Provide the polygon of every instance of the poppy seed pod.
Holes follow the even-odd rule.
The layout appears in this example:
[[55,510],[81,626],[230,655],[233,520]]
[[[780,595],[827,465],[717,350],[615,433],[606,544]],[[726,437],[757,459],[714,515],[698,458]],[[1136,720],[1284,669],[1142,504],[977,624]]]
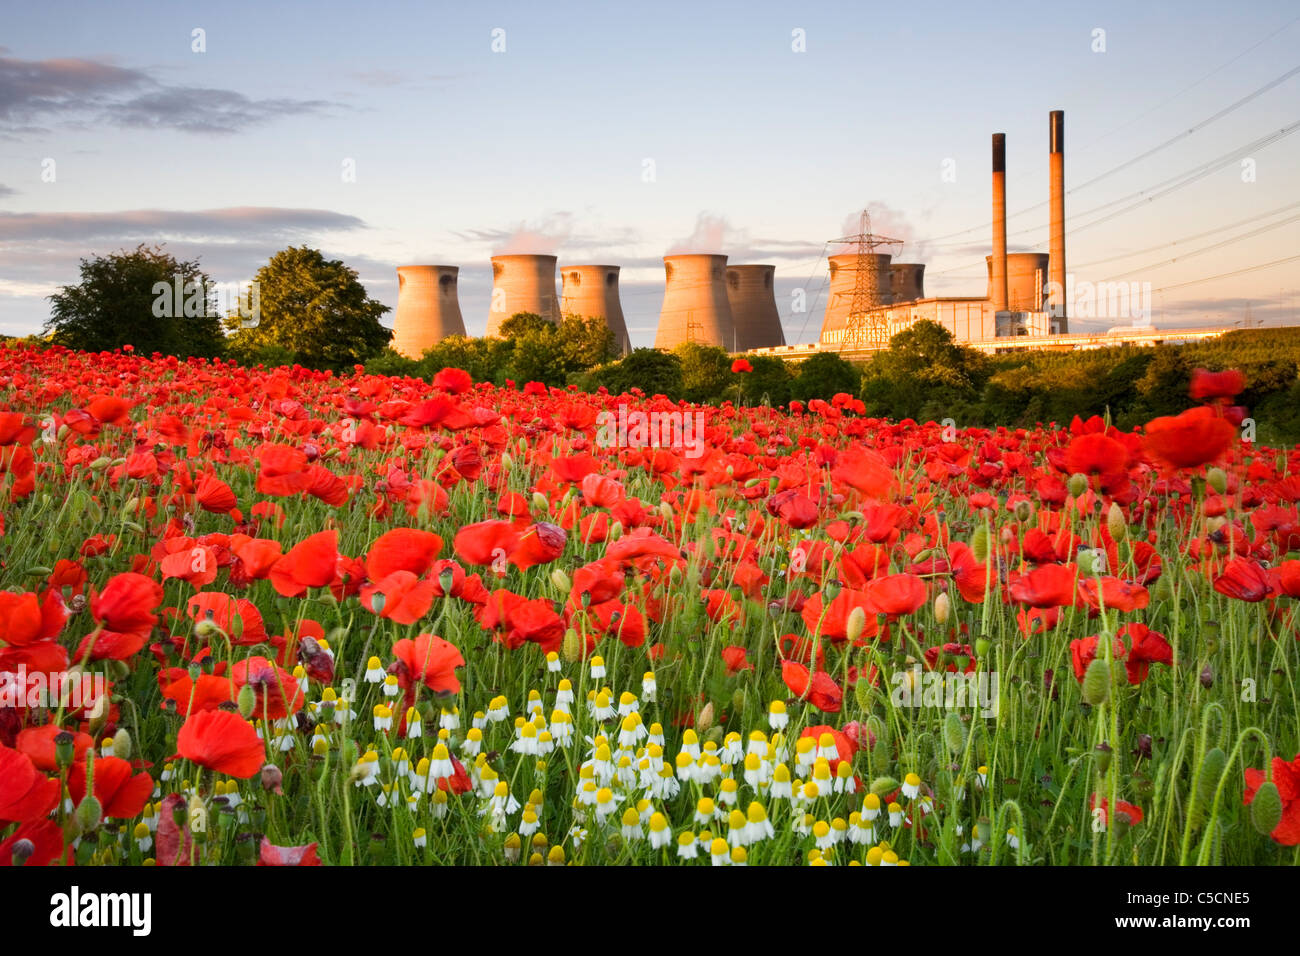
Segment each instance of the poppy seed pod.
[[1096,658],[1088,665],[1082,684],[1083,700],[1090,705],[1095,706],[1103,704],[1108,700],[1110,692],[1110,668],[1107,662],[1101,658]]
[[70,732],[61,731],[54,736],[56,762],[61,770],[67,768],[73,761],[75,753],[74,737]]
[[1023,524],[1027,524],[1035,517],[1035,508],[1032,502],[1025,500],[1021,500],[1015,506],[1014,513],[1017,521]]
[[1096,764],[1099,773],[1104,774],[1107,772],[1110,766],[1112,755],[1112,749],[1106,742],[1099,742],[1094,749],[1096,757]]
[[1214,674],[1211,666],[1207,664],[1201,672],[1199,676],[1199,680],[1202,686],[1206,689],[1212,688],[1214,681]]
[[502,471],[509,471],[513,466],[514,462],[512,457],[508,451],[503,451],[500,457],[500,464]]
[[35,850],[35,845],[31,840],[24,838],[16,841],[11,848],[11,861],[14,866],[24,866]]
[[1227,476],[1223,469],[1216,467],[1212,467],[1207,471],[1206,480],[1206,484],[1216,493],[1220,495],[1226,493],[1227,487]]
[[607,533],[607,541],[612,542],[619,540],[622,536],[624,528],[621,521],[614,521],[609,526]]
[[982,563],[987,560],[989,552],[989,535],[987,526],[982,524],[976,527],[973,532],[970,545],[972,554],[977,562]]
[[1117,542],[1123,541],[1127,536],[1128,529],[1126,520],[1122,510],[1117,503],[1112,501],[1107,512],[1107,528],[1112,539]]
[[1077,498],[1083,495],[1088,489],[1088,480],[1086,476],[1080,473],[1073,473],[1067,481],[1067,490],[1071,497]]
[[869,681],[860,678],[853,686],[855,700],[861,710],[866,711],[870,709],[871,703],[872,690]]
[[1251,824],[1260,835],[1269,836],[1277,827],[1282,820],[1283,808],[1279,790],[1275,782],[1269,780],[1260,785],[1250,805],[1250,816]]

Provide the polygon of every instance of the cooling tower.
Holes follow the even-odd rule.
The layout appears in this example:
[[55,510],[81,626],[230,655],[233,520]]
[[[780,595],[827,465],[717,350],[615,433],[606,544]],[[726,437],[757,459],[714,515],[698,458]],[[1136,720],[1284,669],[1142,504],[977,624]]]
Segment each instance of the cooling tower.
[[752,349],[786,345],[775,298],[774,283],[775,265],[735,265],[726,267],[726,289],[735,329],[732,351],[747,351]]
[[558,321],[560,310],[556,294],[556,257],[552,255],[502,255],[492,257],[493,273],[493,290],[486,336],[499,336],[501,325],[512,316],[521,312],[537,314],[552,322]]
[[614,336],[616,351],[625,355],[631,351],[630,342],[620,301],[618,283],[620,267],[612,265],[575,265],[561,268],[562,290],[561,310],[563,315],[603,319]]
[[[821,331],[821,339],[826,342],[828,333],[840,331],[846,327],[856,287],[858,257],[856,253],[846,253],[829,257],[830,280],[826,310]],[[890,269],[891,255],[874,253],[867,255],[868,264],[866,290],[866,307],[887,305],[892,302]]]
[[891,297],[893,303],[911,302],[924,298],[923,282],[924,264],[900,263],[890,263]]
[[733,349],[734,325],[725,285],[726,256],[707,254],[665,255],[666,286],[656,338],[655,348],[671,350],[685,341]]
[[[1007,308],[999,311],[1036,312],[1043,311],[1045,299],[1043,289],[1047,281],[1049,262],[1049,255],[1041,253],[1014,253],[1006,256],[1005,284],[1007,291]],[[989,256],[986,261],[989,277],[988,299],[992,300],[995,293],[995,257]]]
[[1065,295],[1066,288],[1064,189],[1064,161],[1063,157],[1064,115],[1062,110],[1050,112],[1049,130],[1050,218],[1049,249],[1050,261],[1048,277],[1051,288],[1050,309],[1057,319],[1058,331],[1065,334],[1068,330]]
[[458,267],[443,265],[410,265],[397,268],[399,283],[398,303],[394,323],[393,348],[402,355],[418,359],[429,348],[450,335],[464,336],[466,332],[458,300]]
[[993,221],[991,271],[989,297],[994,312],[1007,311],[1008,305],[1006,206],[1005,179],[1005,134],[998,133],[992,136],[992,209]]

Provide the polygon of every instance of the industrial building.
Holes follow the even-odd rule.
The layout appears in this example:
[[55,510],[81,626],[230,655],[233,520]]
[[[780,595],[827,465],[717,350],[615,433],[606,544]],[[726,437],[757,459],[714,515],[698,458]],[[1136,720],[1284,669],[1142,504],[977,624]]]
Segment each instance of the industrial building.
[[726,292],[732,315],[734,329],[732,351],[746,351],[758,348],[783,346],[785,341],[775,297],[775,266],[764,264],[729,265],[725,271]]
[[465,336],[466,332],[458,298],[458,267],[445,265],[406,265],[397,268],[399,285],[398,302],[394,325],[393,349],[405,356],[418,359],[429,348],[451,335]]
[[491,258],[493,270],[493,286],[486,335],[490,337],[499,336],[501,325],[512,316],[519,313],[534,313],[553,323],[557,323],[561,315],[561,307],[556,291],[556,269],[557,257],[553,255],[498,255]]
[[617,353],[627,355],[632,349],[620,300],[618,283],[620,267],[615,265],[574,265],[561,267],[562,287],[561,312],[566,317],[601,318],[613,334]]
[[688,342],[717,346],[735,352],[736,331],[725,282],[727,256],[714,254],[683,254],[664,256],[665,290],[655,342],[655,348],[669,350]]

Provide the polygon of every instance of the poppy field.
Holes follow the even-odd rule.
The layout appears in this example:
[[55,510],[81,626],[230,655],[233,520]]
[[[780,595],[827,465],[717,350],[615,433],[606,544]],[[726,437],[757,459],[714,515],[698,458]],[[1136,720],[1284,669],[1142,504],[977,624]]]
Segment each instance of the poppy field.
[[1196,371],[1184,412],[1123,432],[1098,417],[1024,430],[869,419],[854,395],[781,407],[687,406],[661,397],[480,384],[456,368],[422,379],[284,368],[23,346],[0,350],[0,865],[1143,865],[1300,863],[1300,739],[1296,605],[1300,597],[1300,452],[1252,442],[1241,373]]

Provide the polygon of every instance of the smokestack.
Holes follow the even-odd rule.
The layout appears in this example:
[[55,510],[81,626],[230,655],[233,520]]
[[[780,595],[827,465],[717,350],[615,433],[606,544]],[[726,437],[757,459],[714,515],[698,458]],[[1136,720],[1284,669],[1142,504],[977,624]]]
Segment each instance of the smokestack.
[[785,342],[774,292],[774,265],[733,265],[726,269],[726,291],[734,323],[734,341],[730,350],[739,352],[759,348],[783,346]]
[[394,324],[393,348],[402,355],[417,359],[428,349],[450,335],[464,336],[466,332],[458,300],[458,267],[443,265],[410,265],[397,268],[399,283],[398,303]]
[[924,298],[923,284],[924,264],[900,263],[891,263],[890,268],[891,291],[892,303],[896,304],[916,301]]
[[734,324],[724,280],[727,259],[725,255],[701,254],[665,255],[666,286],[656,338],[655,348],[670,350],[683,343],[690,342],[716,346],[729,350],[733,348]]
[[997,133],[992,135],[992,206],[993,222],[992,245],[992,272],[989,298],[995,312],[1006,311],[1008,307],[1007,266],[1006,196],[1005,189],[1005,134]]
[[613,265],[577,265],[562,268],[562,293],[561,310],[563,315],[602,319],[613,334],[617,351],[624,355],[632,351],[619,296],[618,282],[620,267]]
[[[834,335],[846,329],[857,284],[858,253],[845,253],[829,257],[828,261],[830,276],[827,305],[823,320],[820,338],[822,342],[830,343],[840,340]],[[866,255],[867,265],[866,291],[868,308],[888,305],[893,301],[891,290],[891,254],[871,253]]]
[[1050,290],[1049,305],[1054,316],[1058,319],[1059,331],[1065,334],[1068,330],[1068,319],[1066,312],[1065,216],[1064,211],[1064,113],[1060,110],[1050,112],[1049,129],[1050,218],[1049,259],[1049,282]]
[[555,275],[557,258],[553,255],[502,255],[491,257],[494,278],[490,312],[486,332],[486,336],[499,336],[501,325],[516,313],[534,313],[553,323],[558,321],[560,309],[556,294]]

